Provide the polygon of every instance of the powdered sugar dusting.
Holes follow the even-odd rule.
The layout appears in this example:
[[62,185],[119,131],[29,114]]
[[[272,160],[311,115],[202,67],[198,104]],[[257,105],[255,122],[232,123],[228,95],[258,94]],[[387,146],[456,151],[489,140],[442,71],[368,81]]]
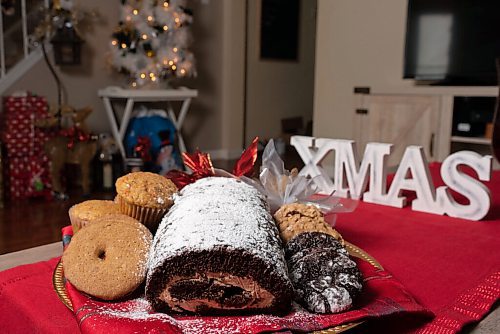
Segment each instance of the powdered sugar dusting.
[[317,316],[306,311],[296,304],[294,304],[292,313],[285,317],[281,317],[270,315],[260,315],[233,317],[216,317],[190,318],[176,317],[177,325],[181,328],[183,333],[188,334],[196,334],[200,333],[211,334],[247,334],[282,330],[287,328],[292,329],[320,329],[323,327],[321,323],[317,321]]
[[[150,246],[152,243],[152,234],[146,229],[140,229],[139,231],[141,242],[139,242],[135,250],[140,259],[137,263],[136,269],[133,273],[138,280],[143,281],[146,275],[147,269],[147,262],[149,255]],[[145,247],[141,246],[143,245],[148,245]]]
[[175,319],[168,315],[163,313],[155,313],[146,299],[142,298],[138,298],[131,301],[116,308],[111,308],[107,306],[100,306],[95,308],[100,314],[125,320],[143,320],[158,319],[167,321],[169,323],[175,323]]
[[158,332],[192,334],[227,334],[231,333],[250,334],[265,332],[279,331],[285,329],[305,331],[317,330],[328,327],[322,317],[308,312],[297,304],[293,303],[293,310],[289,315],[282,317],[270,315],[202,317],[190,316],[171,316],[161,313],[154,313],[148,302],[142,297],[120,303],[103,303],[89,299],[77,314],[81,325],[85,323],[86,329],[91,329],[100,332],[104,332],[106,328],[111,329],[112,326],[116,332],[118,324],[125,333],[154,333]]
[[114,332],[141,333],[151,333],[151,331],[157,332],[180,333],[180,329],[175,319],[166,314],[159,313],[155,313],[147,301],[143,298],[137,298],[126,302],[118,303],[105,303],[96,301],[89,299],[76,313],[79,319],[79,323],[83,332],[104,332],[103,330],[108,329]]
[[148,264],[149,275],[168,258],[178,255],[190,250],[209,250],[219,246],[247,251],[260,258],[268,264],[269,270],[282,277],[287,277],[287,270],[277,228],[271,217],[266,200],[255,188],[235,179],[218,177],[210,177],[198,181],[185,187],[179,194],[174,196],[174,205],[163,219],[159,227],[153,243]]

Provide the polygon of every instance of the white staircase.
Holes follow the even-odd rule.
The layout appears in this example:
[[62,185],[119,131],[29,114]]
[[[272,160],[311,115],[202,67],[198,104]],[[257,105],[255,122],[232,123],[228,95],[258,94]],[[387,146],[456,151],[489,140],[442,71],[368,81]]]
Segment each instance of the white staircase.
[[44,18],[44,8],[49,8],[49,0],[18,0],[13,3],[13,8],[9,11],[5,11],[3,7],[0,13],[0,95],[3,95],[7,89],[43,58],[43,54],[40,45],[36,46],[30,43],[30,36],[38,25]]

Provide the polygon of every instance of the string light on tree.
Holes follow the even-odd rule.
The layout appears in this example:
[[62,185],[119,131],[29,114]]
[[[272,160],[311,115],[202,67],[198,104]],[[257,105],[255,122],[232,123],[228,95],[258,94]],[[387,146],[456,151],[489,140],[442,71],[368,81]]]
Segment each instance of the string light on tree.
[[135,87],[166,82],[177,77],[191,77],[196,76],[195,59],[189,47],[191,41],[190,26],[192,22],[192,13],[186,6],[188,0],[170,0],[166,1],[150,0],[122,0],[121,13],[121,22],[113,34],[110,45],[111,51],[111,64],[118,70],[129,75],[130,85]]

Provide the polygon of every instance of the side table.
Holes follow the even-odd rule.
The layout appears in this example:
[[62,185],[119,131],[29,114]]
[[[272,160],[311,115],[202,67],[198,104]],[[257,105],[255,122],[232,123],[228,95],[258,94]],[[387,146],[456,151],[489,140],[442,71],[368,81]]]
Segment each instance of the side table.
[[[185,88],[172,89],[152,90],[126,89],[110,86],[98,91],[98,96],[102,98],[111,128],[112,134],[118,146],[123,159],[127,158],[126,157],[123,141],[128,124],[130,120],[135,101],[136,102],[150,102],[167,101],[167,112],[177,131],[179,142],[179,148],[181,153],[186,152],[186,148],[182,133],[182,126],[188,111],[192,98],[199,96],[197,90]],[[112,104],[111,99],[126,99],[126,104],[121,122],[118,121]],[[181,100],[182,104],[177,117],[170,102]]]

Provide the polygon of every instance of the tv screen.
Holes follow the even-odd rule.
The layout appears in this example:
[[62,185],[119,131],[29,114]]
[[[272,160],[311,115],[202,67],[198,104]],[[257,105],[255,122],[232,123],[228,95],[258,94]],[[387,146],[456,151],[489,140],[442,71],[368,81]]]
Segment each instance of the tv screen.
[[500,56],[500,0],[409,0],[407,22],[404,73],[404,78],[412,78],[417,80],[428,81],[444,85],[497,85],[495,59]]

